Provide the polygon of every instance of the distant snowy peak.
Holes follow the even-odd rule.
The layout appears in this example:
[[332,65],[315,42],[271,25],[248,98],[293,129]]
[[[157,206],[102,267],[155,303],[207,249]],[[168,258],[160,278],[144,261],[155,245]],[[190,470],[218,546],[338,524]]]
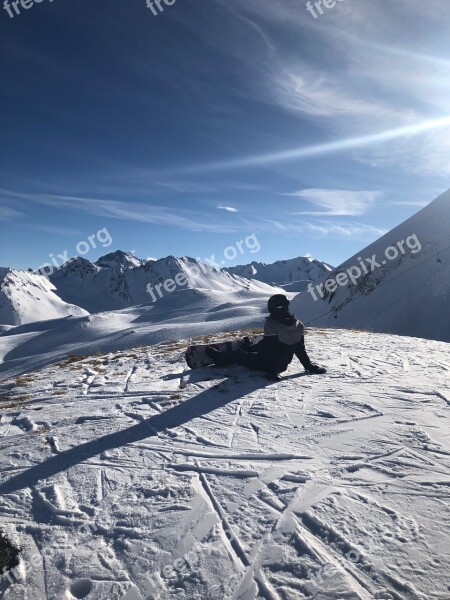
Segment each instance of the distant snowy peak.
[[56,295],[54,285],[43,275],[30,271],[19,271],[1,268],[0,273],[0,324],[16,326],[37,321],[59,318],[71,315],[82,316],[89,313],[78,306],[67,303]]
[[331,272],[333,268],[326,263],[307,257],[299,257],[293,259],[283,260],[270,264],[255,262],[245,265],[240,265],[224,269],[224,271],[235,274],[239,276],[264,282],[270,285],[274,285],[282,287],[288,291],[303,291],[307,286],[309,282],[319,280]]
[[95,264],[99,267],[104,268],[109,268],[121,270],[126,270],[142,266],[146,262],[138,258],[131,252],[124,252],[119,250],[101,257],[97,260]]

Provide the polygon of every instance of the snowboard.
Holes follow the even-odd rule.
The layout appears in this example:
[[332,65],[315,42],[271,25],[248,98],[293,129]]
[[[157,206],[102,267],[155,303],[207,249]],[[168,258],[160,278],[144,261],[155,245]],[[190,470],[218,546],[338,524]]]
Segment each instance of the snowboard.
[[227,341],[221,343],[199,344],[189,346],[185,354],[185,358],[188,365],[191,369],[195,369],[214,364],[213,360],[206,354],[206,348],[214,348],[220,352],[235,351],[250,351],[252,346],[258,343],[262,340],[263,336],[259,336],[245,337],[243,338]]

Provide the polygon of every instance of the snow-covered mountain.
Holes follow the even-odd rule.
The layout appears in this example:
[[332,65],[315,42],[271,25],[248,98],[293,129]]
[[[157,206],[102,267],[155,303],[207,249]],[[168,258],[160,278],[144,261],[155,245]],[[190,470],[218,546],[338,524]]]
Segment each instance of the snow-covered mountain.
[[43,275],[29,271],[23,271],[0,268],[0,324],[16,326],[36,321],[61,318],[70,315],[81,316],[89,313],[78,306],[66,302],[56,295],[54,285]]
[[[294,299],[293,308],[305,323],[343,328],[351,327],[445,341],[450,341],[450,190],[413,216],[336,268],[326,279],[334,279],[340,274],[346,274],[351,268],[355,283],[347,279],[347,284],[335,286],[329,283],[329,291],[313,289],[313,293],[303,292]],[[340,275],[340,282],[345,284],[345,275]],[[362,276],[356,277],[358,267]],[[364,272],[361,259],[368,273]]]
[[111,268],[121,270],[121,271],[130,269],[141,266],[146,262],[138,258],[132,253],[128,252],[126,253],[122,251],[118,250],[118,251],[113,252],[106,255],[97,260],[95,264],[102,268]]
[[275,263],[269,264],[258,262],[253,262],[249,264],[225,268],[223,270],[241,277],[258,280],[266,283],[270,285],[281,287],[290,292],[300,292],[306,289],[309,282],[319,280],[326,276],[332,271],[333,267],[323,262],[307,257],[300,257],[292,259],[277,261]]
[[[140,261],[132,255],[117,252],[101,258],[94,264],[82,258],[78,258],[62,267],[51,276],[52,283],[56,286],[58,295],[65,301],[79,305],[92,313],[110,310],[117,310],[166,298],[175,292],[185,289],[204,289],[224,292],[244,290],[258,294],[270,295],[281,291],[259,281],[245,279],[236,275],[222,271],[189,257],[177,258],[173,256],[154,261]],[[139,264],[134,265],[133,260]]]

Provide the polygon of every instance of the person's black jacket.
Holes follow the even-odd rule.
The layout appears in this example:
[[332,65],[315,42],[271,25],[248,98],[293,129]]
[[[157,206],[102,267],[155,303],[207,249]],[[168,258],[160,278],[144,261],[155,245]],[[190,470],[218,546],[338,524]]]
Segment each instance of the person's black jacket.
[[310,370],[312,364],[306,350],[304,336],[296,344],[290,345],[279,341],[278,336],[264,336],[263,340],[259,343],[258,354],[258,364],[262,370],[273,373],[281,373],[287,370],[295,355],[307,371]]
[[266,321],[264,331],[264,338],[258,345],[252,348],[252,351],[258,351],[257,357],[258,367],[262,370],[272,373],[281,373],[287,370],[288,366],[292,361],[295,355],[307,371],[311,370],[312,364],[305,349],[304,331],[304,327],[302,323],[298,321],[291,325],[285,325],[269,317]]

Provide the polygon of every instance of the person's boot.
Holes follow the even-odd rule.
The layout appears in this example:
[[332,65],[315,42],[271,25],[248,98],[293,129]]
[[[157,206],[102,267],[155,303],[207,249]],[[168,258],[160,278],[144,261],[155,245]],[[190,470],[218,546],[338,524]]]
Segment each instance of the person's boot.
[[270,372],[266,374],[266,379],[269,381],[276,382],[281,381],[281,378],[279,374],[278,373]]
[[324,374],[328,371],[327,370],[326,368],[319,365],[315,364],[312,363],[306,370],[308,374]]

